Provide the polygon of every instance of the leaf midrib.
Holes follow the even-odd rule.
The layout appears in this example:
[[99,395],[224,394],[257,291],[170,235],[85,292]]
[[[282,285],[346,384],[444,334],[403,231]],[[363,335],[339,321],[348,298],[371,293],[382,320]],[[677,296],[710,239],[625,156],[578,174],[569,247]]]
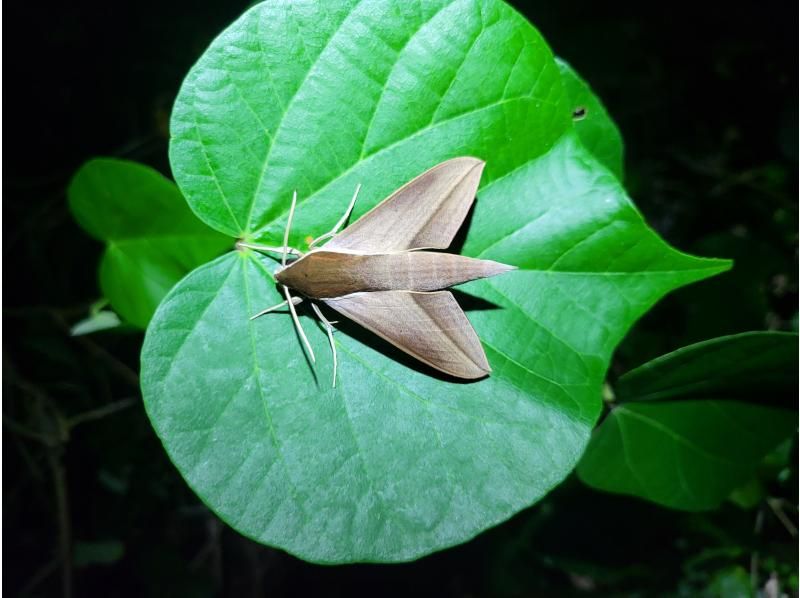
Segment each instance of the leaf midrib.
[[261,167],[257,185],[252,195],[243,233],[248,234],[250,228],[252,223],[252,217],[257,199],[265,178],[265,174],[269,164],[271,155],[277,139],[286,117],[290,110],[292,105],[309,79],[321,59],[328,49],[331,42],[341,30],[344,25],[358,8],[363,0],[358,0],[337,25],[331,34],[325,42],[313,62],[309,67],[302,80],[298,85],[292,96],[287,102],[281,114],[278,118],[274,133],[270,138],[270,143]]
[[676,443],[684,446],[690,450],[699,454],[707,458],[730,466],[737,467],[740,463],[735,460],[725,458],[708,451],[681,434],[651,417],[629,409],[624,406],[618,406],[615,410],[615,414],[616,418],[627,417],[638,420],[668,437]]

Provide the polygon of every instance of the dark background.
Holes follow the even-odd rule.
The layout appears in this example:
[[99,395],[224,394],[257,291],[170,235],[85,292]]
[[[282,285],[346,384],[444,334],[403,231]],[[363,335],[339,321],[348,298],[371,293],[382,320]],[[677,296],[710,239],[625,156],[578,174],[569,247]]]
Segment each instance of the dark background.
[[[166,156],[169,110],[182,78],[213,37],[244,10],[247,2],[139,0],[135,2],[6,2],[4,13],[3,316],[3,495],[4,589],[11,595],[59,595],[67,581],[77,595],[286,595],[421,594],[483,596],[698,594],[731,566],[754,567],[761,585],[773,571],[796,591],[797,542],[763,505],[747,511],[731,505],[709,514],[684,514],[636,500],[592,492],[571,478],[541,503],[467,544],[406,565],[318,567],[246,540],[217,520],[186,487],[159,444],[140,404],[137,379],[140,333],[104,333],[73,339],[66,333],[99,295],[95,272],[102,247],[77,228],[68,211],[64,191],[72,173],[90,156],[111,155],[141,161],[170,174]],[[556,53],[570,62],[597,92],[620,127],[626,143],[626,185],[649,223],[677,248],[700,254],[737,259],[733,272],[672,294],[640,321],[617,352],[611,377],[650,358],[693,341],[742,330],[797,330],[797,246],[798,72],[797,15],[790,3],[760,0],[740,3],[659,3],[659,7],[575,2],[514,3],[538,27]],[[788,484],[775,482],[769,492],[797,504],[796,466]],[[89,412],[94,417],[76,425],[70,418]],[[108,404],[123,408],[105,415]]]

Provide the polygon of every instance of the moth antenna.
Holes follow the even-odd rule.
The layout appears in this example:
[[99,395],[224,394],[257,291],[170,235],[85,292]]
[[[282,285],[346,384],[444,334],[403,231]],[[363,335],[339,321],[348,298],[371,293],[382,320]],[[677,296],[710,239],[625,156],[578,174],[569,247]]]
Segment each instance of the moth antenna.
[[335,235],[339,230],[347,221],[352,211],[361,187],[360,182],[356,187],[354,194],[345,213],[342,217],[336,224],[331,231],[320,236],[313,240],[309,245],[309,249],[311,248],[319,242]]
[[284,253],[284,251],[288,254],[302,256],[303,254],[301,251],[294,248],[285,246],[281,247],[248,243],[243,241],[237,241],[235,245],[236,249],[247,248],[262,252]]
[[312,302],[311,304],[312,308],[323,324],[327,334],[331,348],[333,357],[333,378],[332,387],[336,388],[337,360],[337,353],[334,341],[332,323],[327,320],[317,305]]
[[283,291],[287,299],[287,301],[294,323],[299,334],[306,347],[311,358],[312,363],[315,363],[315,356],[313,350],[301,325],[295,309],[293,299],[290,294],[287,286],[282,285]]
[[[278,309],[282,308],[284,306],[289,302],[286,300],[278,304],[263,310],[260,312],[250,317],[249,319],[252,320]],[[298,297],[292,297],[292,302],[295,306],[302,302],[302,298]]]
[[291,205],[288,217],[284,236],[283,247],[283,252],[281,261],[281,265],[285,267],[286,263],[287,251],[289,234],[294,213],[296,205],[297,195],[296,189],[293,194]]

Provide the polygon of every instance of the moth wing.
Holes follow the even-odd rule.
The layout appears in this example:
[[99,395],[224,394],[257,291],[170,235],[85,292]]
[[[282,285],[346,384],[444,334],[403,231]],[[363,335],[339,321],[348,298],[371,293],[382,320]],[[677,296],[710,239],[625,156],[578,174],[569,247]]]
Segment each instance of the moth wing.
[[478,337],[466,316],[450,292],[379,291],[375,292],[357,293],[323,301],[330,307],[374,333],[415,358],[443,372],[460,378],[473,379],[486,376],[491,370]]
[[332,238],[325,246],[325,250],[340,250],[370,253],[383,253],[424,248],[444,249],[448,247],[464,220],[474,199],[485,162],[474,157],[458,157],[438,164],[404,185],[354,223]]

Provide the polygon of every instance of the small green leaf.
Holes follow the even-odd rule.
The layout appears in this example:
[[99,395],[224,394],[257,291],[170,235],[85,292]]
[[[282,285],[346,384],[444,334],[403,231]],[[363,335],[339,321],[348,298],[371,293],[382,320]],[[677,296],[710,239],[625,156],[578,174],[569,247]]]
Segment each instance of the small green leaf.
[[614,407],[596,431],[578,468],[579,477],[589,485],[602,490],[635,495],[673,508],[698,510],[714,508],[734,491],[752,478],[762,458],[773,448],[797,431],[797,412],[764,406],[797,391],[797,334],[754,332],[715,339],[683,348],[654,360],[623,376],[617,387],[617,398],[623,403]]
[[301,319],[318,357],[315,370],[307,362],[287,314],[275,313],[251,322],[249,316],[282,300],[272,279],[275,262],[246,250],[224,256],[193,271],[171,291],[150,323],[142,353],[142,389],[147,411],[173,462],[199,496],[228,523],[247,536],[317,562],[404,561],[464,541],[537,501],[572,471],[601,409],[600,389],[611,352],[633,322],[669,290],[728,269],[728,262],[690,257],[670,248],[647,227],[616,179],[579,141],[558,67],[540,35],[506,4],[495,0],[460,0],[419,3],[263,3],[250,10],[218,37],[187,76],[173,111],[171,159],[176,178],[194,210],[210,225],[228,234],[280,245],[292,190],[301,198],[289,244],[303,248],[303,239],[325,232],[339,219],[357,182],[364,183],[353,220],[412,177],[446,158],[472,154],[488,161],[461,253],[515,264],[520,270],[463,286],[461,297],[493,368],[492,376],[476,383],[457,383],[399,355],[383,342],[344,320],[338,325],[339,383],[331,390],[331,362],[327,338],[301,305]]
[[107,245],[100,267],[100,287],[114,309],[128,322],[142,329],[146,326],[160,300],[173,285],[192,269],[220,254],[232,241],[210,229],[197,219],[174,184],[149,167],[133,162],[98,157],[84,164],[75,175],[68,189],[69,204],[75,218],[87,232]]
[[574,125],[582,142],[591,153],[622,182],[624,174],[623,157],[624,149],[622,137],[616,125],[597,96],[592,91],[588,84],[583,80],[567,62],[561,59],[556,59],[568,97],[573,107],[573,115]]
[[733,490],[728,497],[731,502],[743,509],[753,509],[764,499],[767,494],[766,489],[757,476],[754,476]]
[[104,330],[116,328],[120,326],[121,322],[116,313],[104,310],[92,314],[85,319],[78,322],[70,328],[70,336],[80,336]]

